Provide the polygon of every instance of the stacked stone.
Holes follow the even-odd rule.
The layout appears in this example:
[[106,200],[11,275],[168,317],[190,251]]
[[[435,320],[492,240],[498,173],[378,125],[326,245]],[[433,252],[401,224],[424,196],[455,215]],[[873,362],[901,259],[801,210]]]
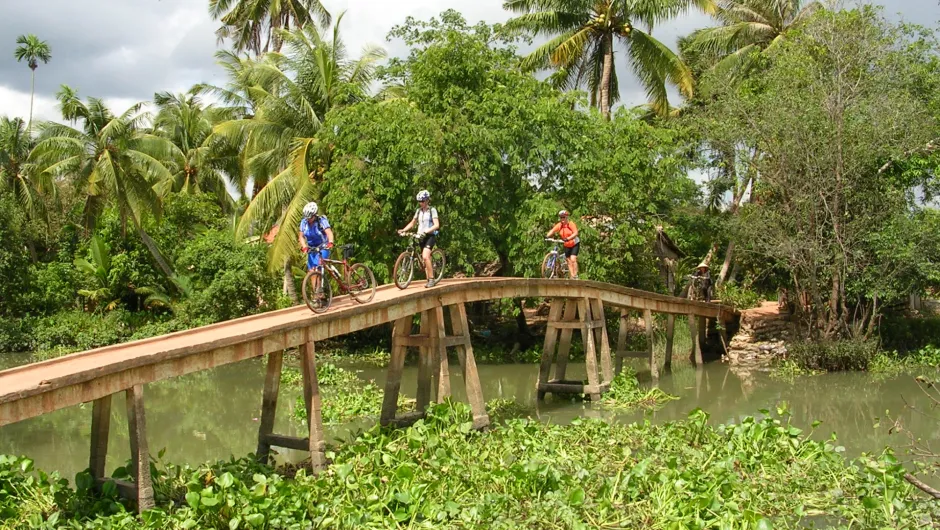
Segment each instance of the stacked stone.
[[759,311],[746,311],[742,312],[739,332],[731,340],[727,357],[729,362],[736,365],[761,365],[766,364],[776,358],[786,357],[787,345],[792,332],[792,325],[788,315],[777,312],[768,312],[766,306]]

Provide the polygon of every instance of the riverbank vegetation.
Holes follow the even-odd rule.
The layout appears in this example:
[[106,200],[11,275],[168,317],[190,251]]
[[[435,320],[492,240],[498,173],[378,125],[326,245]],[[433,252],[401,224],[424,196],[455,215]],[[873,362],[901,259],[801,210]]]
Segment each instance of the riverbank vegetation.
[[713,425],[702,410],[693,411],[687,420],[664,424],[613,424],[598,420],[577,420],[566,427],[513,418],[483,433],[470,429],[469,408],[458,403],[433,406],[427,418],[404,430],[372,429],[327,454],[332,462],[325,472],[312,477],[304,470],[279,471],[245,458],[196,467],[153,464],[157,507],[138,518],[117,498],[115,488],[104,487],[103,494],[92,494],[90,477],[82,473],[71,487],[54,474],[33,475],[29,460],[0,456],[0,513],[7,528],[284,528],[318,526],[337,528],[392,528],[403,525],[455,528],[468,526],[566,528],[669,526],[689,527],[784,528],[824,522],[827,526],[914,528],[930,523],[931,509],[904,479],[904,469],[889,452],[846,460],[836,439],[817,440],[789,423],[787,414],[745,419],[734,425]]

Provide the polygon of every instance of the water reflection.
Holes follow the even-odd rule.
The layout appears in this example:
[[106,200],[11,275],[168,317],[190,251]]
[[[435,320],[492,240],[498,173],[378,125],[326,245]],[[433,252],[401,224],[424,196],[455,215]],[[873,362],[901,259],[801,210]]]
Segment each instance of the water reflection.
[[[940,439],[938,424],[906,408],[904,400],[913,405],[925,408],[929,405],[911,376],[879,379],[863,373],[830,374],[798,379],[792,383],[773,380],[765,372],[742,372],[714,362],[699,370],[681,364],[659,378],[660,388],[681,398],[654,412],[617,412],[586,403],[548,398],[544,404],[536,402],[537,365],[480,365],[479,369],[485,399],[508,398],[534,408],[536,416],[543,421],[566,423],[577,417],[602,417],[622,422],[649,420],[659,422],[685,418],[688,412],[700,406],[711,414],[713,423],[735,421],[786,401],[797,425],[808,429],[814,420],[823,421],[815,436],[825,438],[835,430],[849,455],[880,450],[886,445],[904,446],[907,437],[889,434],[886,425],[874,428],[877,418],[898,417],[908,429],[925,439]],[[148,435],[153,455],[165,447],[165,461],[194,464],[255,451],[264,374],[263,362],[256,359],[149,385],[145,389]],[[27,454],[44,470],[57,470],[69,479],[87,466],[90,432],[91,404],[71,408],[0,428],[0,453]],[[113,403],[108,472],[124,462],[129,456],[123,396],[117,396]],[[299,390],[282,386],[276,428],[279,433],[297,435],[297,427],[287,419]],[[358,429],[370,427],[376,419],[368,419],[350,424],[327,428],[328,441],[344,440]],[[385,369],[347,364],[363,378],[384,385]],[[402,392],[414,398],[417,367],[407,366],[403,375]],[[456,399],[465,400],[460,371],[455,360],[451,364],[452,388]],[[585,377],[584,364],[568,365],[572,378]],[[286,450],[281,456],[291,461],[305,454]],[[635,367],[643,379],[641,365]]]

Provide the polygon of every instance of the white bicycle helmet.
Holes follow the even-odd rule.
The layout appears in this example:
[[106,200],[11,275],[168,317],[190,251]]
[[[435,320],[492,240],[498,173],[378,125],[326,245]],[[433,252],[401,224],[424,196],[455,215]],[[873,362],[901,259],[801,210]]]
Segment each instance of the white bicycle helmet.
[[309,202],[304,206],[303,210],[303,214],[304,218],[308,218],[314,216],[318,213],[318,205],[314,202]]
[[568,211],[563,209],[558,212],[558,216],[561,217],[569,216],[569,212]]
[[430,195],[429,191],[425,190],[422,190],[417,194],[416,199],[419,203],[420,202],[430,199]]

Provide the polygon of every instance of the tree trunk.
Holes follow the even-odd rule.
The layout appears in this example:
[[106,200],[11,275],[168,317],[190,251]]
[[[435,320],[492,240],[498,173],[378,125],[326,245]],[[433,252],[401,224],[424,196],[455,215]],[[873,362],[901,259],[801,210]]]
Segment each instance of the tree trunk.
[[174,276],[174,272],[166,260],[161,254],[155,241],[148,235],[135,215],[131,214],[130,216],[140,236],[143,243],[153,257],[158,266],[167,278],[171,278]]
[[296,287],[292,273],[289,259],[285,261],[283,272],[283,292],[288,295],[291,301],[295,305],[299,303],[299,299],[297,294]]
[[610,88],[613,65],[612,35],[608,35],[604,37],[604,45],[605,49],[600,92],[600,106],[602,114],[605,120],[610,120]]
[[35,68],[32,68],[31,81],[31,94],[30,109],[28,125],[27,130],[28,139],[31,139],[31,125],[33,113],[34,100],[35,88]]

